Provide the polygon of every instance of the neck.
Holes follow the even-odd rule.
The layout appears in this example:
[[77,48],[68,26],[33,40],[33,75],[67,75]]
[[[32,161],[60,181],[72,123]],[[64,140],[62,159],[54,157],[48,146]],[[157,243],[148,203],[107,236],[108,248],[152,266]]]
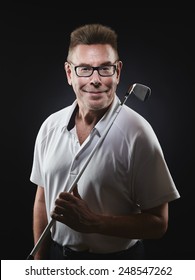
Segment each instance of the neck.
[[82,144],[88,136],[97,123],[103,116],[108,109],[109,108],[104,108],[104,109],[96,111],[91,111],[85,112],[80,109],[78,111],[76,115],[75,120],[77,134],[80,144]]
[[95,126],[95,125],[103,116],[108,109],[109,108],[106,108],[96,111],[91,110],[86,112],[87,111],[83,110],[80,108],[76,115],[76,120],[83,122],[85,125],[94,126]]

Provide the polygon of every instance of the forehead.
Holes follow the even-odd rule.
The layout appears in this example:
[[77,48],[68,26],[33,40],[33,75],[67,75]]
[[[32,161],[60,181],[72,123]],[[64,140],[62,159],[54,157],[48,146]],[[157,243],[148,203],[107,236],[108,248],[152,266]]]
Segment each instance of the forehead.
[[73,50],[71,54],[71,61],[75,64],[81,64],[83,63],[92,65],[95,64],[100,64],[105,62],[109,62],[113,63],[116,59],[116,54],[114,50],[110,45],[106,44],[96,44],[94,45],[77,45]]

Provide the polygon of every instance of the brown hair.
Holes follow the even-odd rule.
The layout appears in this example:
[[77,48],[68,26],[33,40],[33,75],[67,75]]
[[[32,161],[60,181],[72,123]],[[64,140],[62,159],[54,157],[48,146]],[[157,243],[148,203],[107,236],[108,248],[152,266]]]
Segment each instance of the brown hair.
[[117,59],[119,59],[118,55],[117,42],[117,35],[115,31],[109,27],[101,24],[88,24],[81,26],[72,31],[70,35],[70,42],[69,46],[68,57],[69,57],[73,49],[78,45],[83,44],[87,45],[96,44],[109,44],[113,48],[116,53]]

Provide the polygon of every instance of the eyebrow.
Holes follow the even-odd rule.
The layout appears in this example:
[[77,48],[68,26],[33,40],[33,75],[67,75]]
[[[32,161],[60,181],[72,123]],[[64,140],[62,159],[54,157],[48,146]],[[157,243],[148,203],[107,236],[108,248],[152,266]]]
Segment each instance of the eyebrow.
[[[109,65],[113,65],[113,63],[109,61],[105,62],[101,64],[100,64],[96,67],[100,66]],[[81,63],[76,66],[81,66],[94,67],[92,65],[85,63]]]

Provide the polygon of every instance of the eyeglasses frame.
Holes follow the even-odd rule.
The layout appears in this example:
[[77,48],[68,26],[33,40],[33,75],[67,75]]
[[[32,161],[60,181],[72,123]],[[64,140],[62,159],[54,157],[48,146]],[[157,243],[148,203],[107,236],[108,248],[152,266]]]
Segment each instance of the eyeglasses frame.
[[[114,75],[117,69],[117,65],[113,64],[107,65],[98,66],[96,67],[90,66],[93,70],[91,74],[88,76],[82,76],[78,75],[77,70],[75,70],[79,67],[82,67],[82,65],[77,65],[77,66],[71,62],[69,61],[67,61],[67,63],[74,65],[74,69],[77,76],[80,77],[87,78],[92,76],[95,70],[97,70],[98,74],[102,77],[110,77]],[[102,67],[106,67],[104,66],[110,66],[114,67],[114,69],[113,74],[109,75],[102,75],[99,73],[99,69]],[[119,61],[117,60],[113,63],[117,63]]]

